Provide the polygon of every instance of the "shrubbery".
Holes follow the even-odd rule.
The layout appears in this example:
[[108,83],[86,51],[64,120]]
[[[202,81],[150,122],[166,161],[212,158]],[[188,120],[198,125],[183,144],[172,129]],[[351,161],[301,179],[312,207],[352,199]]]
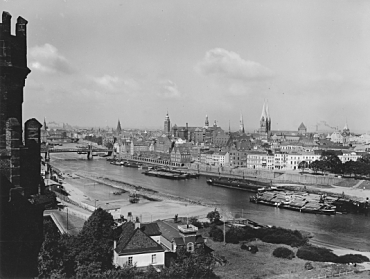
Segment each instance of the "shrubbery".
[[249,246],[245,244],[242,244],[241,247],[242,250],[246,250],[252,252],[250,253],[254,254],[258,252],[258,247],[254,245],[249,245]]
[[360,263],[364,262],[369,261],[369,258],[360,254],[345,254],[347,255],[340,256],[338,257],[337,262],[338,263]]
[[264,228],[260,229],[261,233],[260,239],[265,242],[269,243],[280,244],[284,244],[289,245],[293,247],[298,247],[303,245],[307,243],[307,239],[306,238],[302,236],[300,232],[296,230],[294,231],[286,229],[273,227],[274,228]]
[[212,225],[209,232],[209,236],[212,237],[213,241],[223,241],[224,236],[223,235],[223,231],[219,228],[217,226],[213,225],[213,227]]
[[313,246],[309,245],[305,245],[305,246],[300,247],[297,252],[297,257],[302,259],[311,261],[330,262],[336,262],[338,256],[331,252],[332,251],[326,248]]
[[347,254],[342,256],[338,256],[336,255],[330,250],[326,248],[313,246],[309,245],[305,245],[305,246],[299,248],[297,252],[297,257],[298,257],[305,260],[325,262],[344,263],[361,263],[369,260],[367,257],[359,254]]
[[290,259],[294,258],[295,256],[293,251],[288,248],[284,247],[277,247],[273,252],[273,256],[281,258]]
[[231,227],[226,233],[226,243],[232,243],[236,244],[242,241],[249,241],[253,239],[259,239],[265,242],[269,243],[280,244],[284,244],[289,245],[293,247],[298,247],[303,245],[307,243],[307,238],[303,237],[300,232],[296,230],[294,231],[286,229],[273,227],[272,228],[268,228],[254,229],[250,227],[238,228],[240,227]]

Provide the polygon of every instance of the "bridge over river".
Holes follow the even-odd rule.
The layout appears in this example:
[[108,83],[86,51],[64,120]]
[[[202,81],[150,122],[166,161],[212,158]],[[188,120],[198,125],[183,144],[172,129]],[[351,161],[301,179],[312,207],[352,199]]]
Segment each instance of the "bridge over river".
[[59,148],[51,147],[47,146],[41,147],[40,152],[45,154],[45,160],[50,160],[50,153],[61,153],[72,152],[80,154],[85,154],[87,155],[87,159],[92,159],[94,155],[94,153],[102,153],[106,152],[108,156],[113,152],[113,149],[97,147],[92,145],[88,145],[88,146],[72,148]]

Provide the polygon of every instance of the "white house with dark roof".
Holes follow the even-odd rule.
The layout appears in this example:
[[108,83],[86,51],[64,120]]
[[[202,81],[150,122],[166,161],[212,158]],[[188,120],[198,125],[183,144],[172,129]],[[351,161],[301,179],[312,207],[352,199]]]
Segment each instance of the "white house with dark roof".
[[146,224],[142,229],[140,223],[134,223],[130,221],[121,226],[121,232],[118,239],[114,241],[113,260],[114,265],[119,266],[130,265],[140,267],[146,267],[151,265],[157,268],[163,268],[165,261],[165,254],[164,249],[160,244],[156,238],[160,238],[160,232],[158,229],[158,225],[154,225]]

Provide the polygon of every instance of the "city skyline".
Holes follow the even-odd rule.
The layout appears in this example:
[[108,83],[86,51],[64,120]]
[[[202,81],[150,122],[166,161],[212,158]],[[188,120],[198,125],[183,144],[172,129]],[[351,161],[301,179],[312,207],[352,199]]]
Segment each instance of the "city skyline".
[[21,15],[30,22],[28,26],[28,66],[32,71],[26,81],[24,101],[25,107],[24,118],[48,119],[80,126],[115,126],[119,117],[123,127],[132,127],[153,129],[162,127],[165,115],[168,110],[172,124],[196,126],[203,125],[206,116],[227,131],[230,122],[232,130],[238,130],[240,114],[243,114],[245,129],[251,131],[258,129],[263,101],[268,100],[272,121],[271,130],[296,130],[302,121],[310,131],[315,131],[315,125],[324,120],[331,126],[343,128],[346,120],[351,131],[365,132],[370,130],[367,108],[370,99],[369,95],[370,53],[369,18],[370,4],[365,1],[352,2],[340,1],[236,1],[231,5],[226,1],[205,1],[201,3],[189,1],[161,1],[154,3],[138,1],[112,1],[105,3],[81,1],[77,3],[68,1],[54,1],[52,6],[45,1],[38,1],[30,5],[25,1],[3,1],[3,9],[11,13],[14,21],[17,16]]

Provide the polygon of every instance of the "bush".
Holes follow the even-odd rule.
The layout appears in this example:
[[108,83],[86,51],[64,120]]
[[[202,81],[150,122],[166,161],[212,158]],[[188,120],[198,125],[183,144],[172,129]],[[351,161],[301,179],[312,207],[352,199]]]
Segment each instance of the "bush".
[[258,247],[254,245],[249,245],[251,246],[248,246],[247,250],[251,252],[253,254],[257,253],[258,251]]
[[332,252],[332,251],[326,248],[307,245],[304,246],[298,249],[297,253],[297,257],[303,259],[313,261],[327,262],[342,263],[360,263],[368,261],[370,259],[365,256],[358,254],[347,254],[342,256],[338,256],[333,253]]
[[242,250],[247,250],[248,246],[244,244],[242,244],[241,247]]
[[347,255],[339,256],[337,259],[337,263],[360,263],[364,262],[369,261],[369,258],[360,254],[345,254]]
[[312,270],[314,268],[311,262],[306,262],[305,265],[305,269],[308,270]]
[[243,229],[235,227],[231,227],[226,233],[225,239],[226,237],[226,242],[229,243],[238,244],[241,239],[242,241],[243,237]]
[[210,227],[210,223],[208,222],[203,222],[202,224],[204,228],[206,228]]
[[326,248],[318,247],[307,245],[300,247],[297,252],[297,257],[302,259],[311,261],[328,262],[336,262],[338,257],[337,255],[333,254],[330,250]]
[[280,258],[290,259],[290,260],[295,257],[294,252],[291,250],[285,247],[277,247],[273,252],[273,256]]
[[212,226],[209,232],[209,236],[212,237],[213,241],[223,241],[224,235],[223,236],[223,231],[219,228],[216,226]]
[[303,237],[299,231],[294,231],[286,229],[272,227],[274,228],[265,228],[257,230],[262,232],[261,233],[260,239],[265,242],[269,243],[280,244],[284,244],[289,245],[293,247],[298,247],[303,245],[307,243],[307,239]]

